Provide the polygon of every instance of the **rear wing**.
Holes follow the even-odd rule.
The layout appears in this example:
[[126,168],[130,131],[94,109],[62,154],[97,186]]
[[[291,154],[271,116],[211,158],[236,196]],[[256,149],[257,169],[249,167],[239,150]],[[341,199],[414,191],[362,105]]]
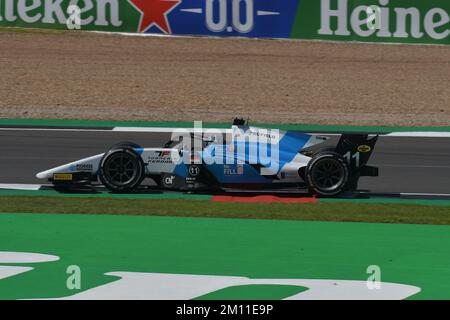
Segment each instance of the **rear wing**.
[[370,139],[368,134],[343,134],[340,139],[336,147],[336,152],[342,155],[347,161],[351,169],[353,175],[358,176],[378,176],[378,168],[369,166],[366,165],[370,158],[374,149],[378,138],[378,134]]

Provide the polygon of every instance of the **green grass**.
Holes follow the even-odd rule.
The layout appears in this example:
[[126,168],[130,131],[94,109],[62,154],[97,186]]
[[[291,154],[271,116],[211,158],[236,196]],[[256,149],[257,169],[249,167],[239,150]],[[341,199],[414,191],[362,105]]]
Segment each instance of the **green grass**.
[[205,201],[176,199],[140,199],[76,198],[12,196],[0,197],[0,212],[36,213],[99,214],[120,215],[204,217],[263,219],[288,220],[331,221],[364,222],[398,223],[423,224],[450,225],[450,206],[434,206],[415,204],[398,204],[339,202],[319,202],[314,204],[250,203],[217,203]]
[[[60,260],[48,263],[23,264],[33,267],[32,271],[0,281],[0,299],[29,299],[62,297],[79,293],[66,287],[68,265],[78,265],[82,271],[82,291],[116,281],[117,277],[104,275],[109,272],[136,272],[247,277],[251,279],[333,279],[366,281],[369,276],[366,271],[369,265],[378,265],[382,271],[381,281],[421,287],[422,291],[410,299],[450,299],[450,226],[398,224],[316,222],[248,219],[237,219],[94,215],[34,214],[0,213],[0,251],[45,253],[60,256]],[[267,288],[256,298],[280,298],[291,288]],[[242,299],[249,294],[249,288],[240,287],[214,293],[228,299],[232,293]]]

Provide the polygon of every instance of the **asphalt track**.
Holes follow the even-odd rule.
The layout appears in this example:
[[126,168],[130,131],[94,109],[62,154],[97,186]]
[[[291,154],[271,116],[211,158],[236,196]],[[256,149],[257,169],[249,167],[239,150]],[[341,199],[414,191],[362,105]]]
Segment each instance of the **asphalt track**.
[[[166,133],[96,131],[92,130],[80,131],[1,129],[0,134],[0,183],[31,184],[44,182],[35,178],[36,173],[56,166],[88,156],[103,152],[116,142],[125,141],[132,141],[146,147],[159,147],[169,139],[170,135]],[[376,193],[415,193],[450,194],[450,138],[428,138],[380,136],[372,158],[368,164],[380,167],[380,176],[375,178],[369,177],[361,178],[360,189]]]

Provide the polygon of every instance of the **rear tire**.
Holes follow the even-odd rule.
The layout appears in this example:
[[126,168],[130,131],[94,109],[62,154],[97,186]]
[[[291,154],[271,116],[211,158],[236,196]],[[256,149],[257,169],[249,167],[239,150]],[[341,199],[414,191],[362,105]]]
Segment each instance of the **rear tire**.
[[140,156],[132,148],[119,148],[108,151],[101,160],[99,170],[99,177],[104,186],[112,192],[128,192],[132,191],[139,186],[145,177],[145,169],[144,164]]
[[335,196],[341,193],[345,190],[349,177],[349,168],[344,158],[339,154],[332,152],[326,152],[324,153],[320,153],[315,155],[308,164],[306,172],[308,184],[310,188],[313,192],[323,196]]

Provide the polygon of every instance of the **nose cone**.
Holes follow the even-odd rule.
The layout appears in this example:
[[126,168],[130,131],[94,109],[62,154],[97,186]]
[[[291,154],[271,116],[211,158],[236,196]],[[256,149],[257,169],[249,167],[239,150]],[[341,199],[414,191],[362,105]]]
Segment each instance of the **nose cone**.
[[104,154],[100,154],[95,156],[94,156],[77,161],[44,171],[36,174],[36,178],[41,179],[47,179],[52,178],[54,173],[68,173],[80,171],[84,171],[86,167],[90,167],[92,172],[94,173],[98,170],[99,164],[101,159]]
[[56,171],[62,167],[60,167],[58,168],[52,169],[37,173],[36,176],[36,178],[41,179],[47,179],[52,178],[53,174],[53,173],[58,172]]
[[41,179],[45,179],[46,177],[45,172],[41,172],[36,174],[36,178]]

